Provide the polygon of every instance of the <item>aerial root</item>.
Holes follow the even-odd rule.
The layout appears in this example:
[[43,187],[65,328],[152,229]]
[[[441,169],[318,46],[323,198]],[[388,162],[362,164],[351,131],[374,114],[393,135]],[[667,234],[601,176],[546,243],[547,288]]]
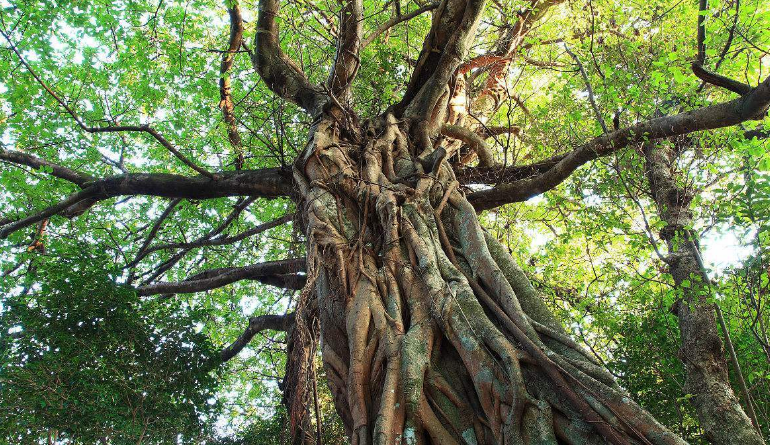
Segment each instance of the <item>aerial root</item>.
[[[342,414],[355,445],[404,443],[481,444],[572,444],[619,443],[669,445],[680,444],[627,397],[599,362],[566,334],[504,248],[479,227],[475,212],[459,190],[451,170],[434,151],[430,138],[422,131],[411,148],[399,123],[389,116],[371,128],[370,141],[358,147],[344,146],[332,137],[316,139],[319,147],[306,161],[307,193],[303,194],[309,210],[308,237],[333,253],[326,256],[324,284],[318,286],[318,303],[327,310],[323,354],[336,404],[350,411]],[[408,149],[421,157],[416,163]]]

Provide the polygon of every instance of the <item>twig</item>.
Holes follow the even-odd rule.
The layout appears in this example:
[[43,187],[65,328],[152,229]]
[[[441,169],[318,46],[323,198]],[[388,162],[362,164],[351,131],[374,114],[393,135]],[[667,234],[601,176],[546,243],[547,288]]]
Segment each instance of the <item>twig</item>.
[[577,65],[580,73],[585,83],[588,95],[588,98],[597,119],[602,128],[604,134],[608,134],[609,132],[607,125],[595,100],[594,93],[588,77],[583,65],[577,56],[577,55],[572,52],[567,44],[563,42],[563,46],[566,52],[570,55]]
[[435,9],[440,5],[437,1],[426,5],[408,14],[395,16],[390,19],[381,25],[371,34],[362,40],[361,49],[365,48],[385,32],[389,29],[401,23],[412,19],[428,11]]

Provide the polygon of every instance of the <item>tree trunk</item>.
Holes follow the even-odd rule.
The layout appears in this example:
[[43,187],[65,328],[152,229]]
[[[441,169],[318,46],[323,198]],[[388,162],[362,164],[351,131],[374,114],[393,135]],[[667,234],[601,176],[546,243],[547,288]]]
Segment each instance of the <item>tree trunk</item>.
[[[593,358],[568,337],[504,247],[482,230],[472,207],[458,187],[445,150],[424,127],[389,116],[357,126],[340,113],[325,113],[314,125],[308,145],[295,165],[295,181],[299,188],[308,242],[308,284],[300,297],[295,338],[312,338],[315,316],[319,320],[322,358],[335,404],[353,444],[666,444],[684,443],[633,402]],[[297,408],[310,401],[307,387],[288,394],[292,424],[298,429],[308,428]],[[294,434],[302,440],[310,442],[309,435]],[[304,367],[290,364],[291,370]]]
[[667,244],[669,252],[666,261],[676,289],[681,293],[680,298],[675,304],[674,311],[678,317],[682,344],[679,354],[686,370],[685,390],[693,396],[693,402],[698,418],[708,440],[715,445],[730,445],[765,444],[741,406],[730,385],[722,342],[717,331],[715,304],[710,301],[711,291],[703,276],[697,253],[698,238],[690,229],[692,222],[692,215],[689,205],[694,196],[677,184],[672,173],[675,156],[672,150],[653,143],[646,143],[643,149],[645,155],[650,189],[665,225],[660,234]]

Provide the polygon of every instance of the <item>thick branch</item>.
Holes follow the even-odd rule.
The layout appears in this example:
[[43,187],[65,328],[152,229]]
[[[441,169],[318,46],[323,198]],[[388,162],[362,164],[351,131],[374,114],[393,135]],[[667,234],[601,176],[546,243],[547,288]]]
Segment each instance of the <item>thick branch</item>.
[[634,143],[686,134],[694,132],[732,126],[748,120],[761,120],[765,115],[770,105],[770,76],[765,81],[745,96],[728,102],[717,104],[675,115],[656,118],[595,138],[566,155],[538,164],[542,166],[556,160],[551,167],[535,176],[500,185],[491,189],[471,193],[468,198],[477,210],[490,209],[507,203],[523,201],[552,189],[569,177],[578,167],[599,157],[607,155]]
[[[708,9],[708,4],[707,0],[699,0],[699,12],[697,24],[697,34],[696,38],[697,44],[697,54],[696,59],[691,66],[693,73],[704,82],[727,89],[738,94],[743,95],[751,91],[752,87],[746,84],[708,70],[704,68],[706,56],[706,50],[705,39],[706,35],[705,20]],[[723,49],[718,66],[727,50],[728,46]],[[731,42],[734,29],[730,33],[728,44]],[[736,21],[738,14],[738,3],[736,6]]]
[[278,168],[235,171],[217,173],[218,179],[214,180],[199,176],[185,176],[173,174],[155,173],[142,173],[113,176],[85,184],[98,187],[103,200],[114,196],[127,195],[145,195],[171,198],[206,199],[234,196],[249,196],[267,198],[287,197],[293,195],[291,176],[286,169]]
[[229,72],[234,63],[235,55],[241,47],[244,29],[242,16],[239,5],[236,2],[231,9],[228,9],[230,20],[230,34],[228,48],[223,54],[220,69],[220,101],[219,106],[222,111],[224,120],[227,127],[228,140],[236,155],[236,170],[240,170],[243,166],[244,158],[240,136],[238,132],[234,110],[234,105],[231,93],[231,80]]
[[284,331],[289,330],[294,323],[294,313],[283,315],[263,315],[249,318],[249,325],[241,335],[231,344],[220,352],[220,358],[222,362],[226,362],[235,356],[250,342],[255,335],[265,330]]
[[77,185],[81,186],[86,182],[93,180],[91,176],[37,157],[29,154],[17,151],[0,149],[0,160],[19,165],[24,165],[36,169],[46,168],[51,170],[50,174],[61,179],[71,182]]
[[[120,175],[83,183],[83,190],[38,214],[4,225],[0,231],[0,238],[4,238],[10,233],[54,215],[65,212],[72,215],[80,214],[96,202],[117,196],[136,195],[156,196],[169,198],[208,199],[232,196],[246,196],[268,198],[289,197],[294,194],[290,174],[287,170],[278,168],[233,171],[220,173],[215,180],[199,176],[195,177],[160,173],[144,173]],[[85,206],[78,205],[87,202]]]
[[707,83],[723,88],[741,95],[746,94],[751,91],[752,87],[749,85],[744,83],[727,77],[708,70],[699,64],[694,62],[691,66],[693,72],[698,78]]
[[275,94],[296,104],[303,108],[312,115],[317,115],[328,98],[319,88],[311,85],[299,66],[282,51],[278,35],[280,30],[275,19],[279,10],[278,0],[260,0],[255,41],[256,50],[252,57],[252,62],[256,70],[267,85]]
[[[440,57],[435,63],[432,73],[422,85],[414,99],[407,108],[407,115],[415,117],[421,120],[428,120],[434,109],[460,64],[468,52],[478,24],[486,3],[482,0],[468,0],[463,9],[461,17],[445,45],[441,50]],[[435,32],[435,27],[442,24],[442,20],[435,20],[431,32]],[[430,52],[435,51],[434,47],[426,49]],[[461,5],[455,4],[450,6],[458,7]],[[426,44],[430,43],[426,39]]]
[[551,158],[531,164],[518,166],[496,167],[470,167],[464,168],[456,172],[456,177],[461,184],[489,184],[491,185],[508,183],[528,178],[545,173],[556,165],[560,161],[567,155],[558,155]]
[[[304,273],[306,269],[302,268],[301,270],[295,273],[291,273],[259,276],[252,278],[254,280],[264,284],[285,289],[298,290],[302,289],[307,281],[307,277]],[[236,267],[226,267],[222,268],[209,269],[189,277],[183,281],[198,281],[210,279],[221,275],[227,273],[240,269]]]
[[303,274],[280,274],[276,275],[269,275],[256,278],[256,280],[263,284],[285,289],[294,290],[299,290],[303,289],[307,281],[307,276]]
[[346,100],[351,84],[357,73],[360,66],[359,52],[361,47],[361,40],[363,16],[363,8],[361,0],[347,0],[340,12],[340,32],[337,42],[337,49],[334,64],[328,82],[328,86],[331,92],[335,97]]
[[499,135],[510,134],[514,136],[521,136],[521,128],[517,126],[489,126],[483,125],[478,130],[480,136],[485,139]]
[[268,276],[289,274],[304,271],[305,265],[305,258],[300,258],[262,263],[243,267],[224,268],[216,270],[217,273],[207,273],[203,275],[199,274],[197,279],[192,279],[179,282],[163,282],[140,287],[137,290],[140,295],[150,295],[176,293],[191,293],[209,290],[224,286],[240,280],[253,280]]
[[[468,3],[472,3],[477,7],[481,6],[478,1],[468,2],[464,0],[446,0],[441,2],[435,11],[431,28],[423,42],[423,46],[401,101],[393,107],[394,114],[401,117],[408,107],[417,108],[430,108],[430,105],[413,106],[412,104],[417,101],[419,95],[423,96],[423,101],[430,102],[430,96],[436,94],[436,88],[442,91],[447,82],[442,83],[442,79],[435,79],[436,75],[445,78],[455,73],[451,72],[438,73],[444,68],[439,68],[442,58],[446,62],[448,56],[444,57],[453,40],[457,44],[457,38],[464,41],[469,30],[462,25],[467,13],[481,8],[474,8],[468,7]],[[423,91],[428,83],[432,84],[430,93]],[[411,114],[416,116],[422,112],[412,109]]]
[[695,64],[702,66],[705,62],[706,55],[705,36],[706,31],[705,26],[705,15],[708,9],[708,0],[699,0],[699,12],[697,22],[697,34],[696,38],[697,44],[697,54]]

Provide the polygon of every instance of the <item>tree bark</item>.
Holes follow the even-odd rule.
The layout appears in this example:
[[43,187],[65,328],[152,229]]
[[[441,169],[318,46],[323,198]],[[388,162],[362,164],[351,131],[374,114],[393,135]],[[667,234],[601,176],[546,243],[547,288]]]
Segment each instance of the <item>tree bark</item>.
[[705,280],[698,260],[697,235],[690,229],[692,225],[692,215],[689,204],[693,198],[693,194],[677,184],[673,171],[675,156],[671,149],[648,142],[643,146],[650,189],[661,218],[665,224],[660,235],[667,244],[669,253],[666,259],[668,269],[674,280],[674,285],[680,296],[673,309],[678,317],[682,346],[679,354],[686,370],[685,390],[693,396],[692,401],[702,428],[708,440],[715,445],[765,444],[741,406],[730,385],[724,352],[716,321],[715,303],[710,301],[711,293],[709,285]]
[[[474,210],[461,191],[441,147],[434,149],[431,135],[409,137],[424,128],[406,119],[398,122],[391,114],[352,129],[339,124],[347,120],[326,113],[315,123],[307,147],[295,164],[295,181],[299,187],[308,242],[308,282],[298,307],[315,307],[314,311],[297,310],[298,337],[312,338],[317,315],[323,362],[335,404],[353,444],[595,444],[684,444],[629,398],[612,377],[566,334],[506,250],[480,227]],[[297,442],[310,441],[309,422],[290,410]],[[290,391],[288,405],[295,406],[309,402],[310,390]],[[290,363],[289,369],[307,369]],[[299,360],[307,360],[307,348]]]

